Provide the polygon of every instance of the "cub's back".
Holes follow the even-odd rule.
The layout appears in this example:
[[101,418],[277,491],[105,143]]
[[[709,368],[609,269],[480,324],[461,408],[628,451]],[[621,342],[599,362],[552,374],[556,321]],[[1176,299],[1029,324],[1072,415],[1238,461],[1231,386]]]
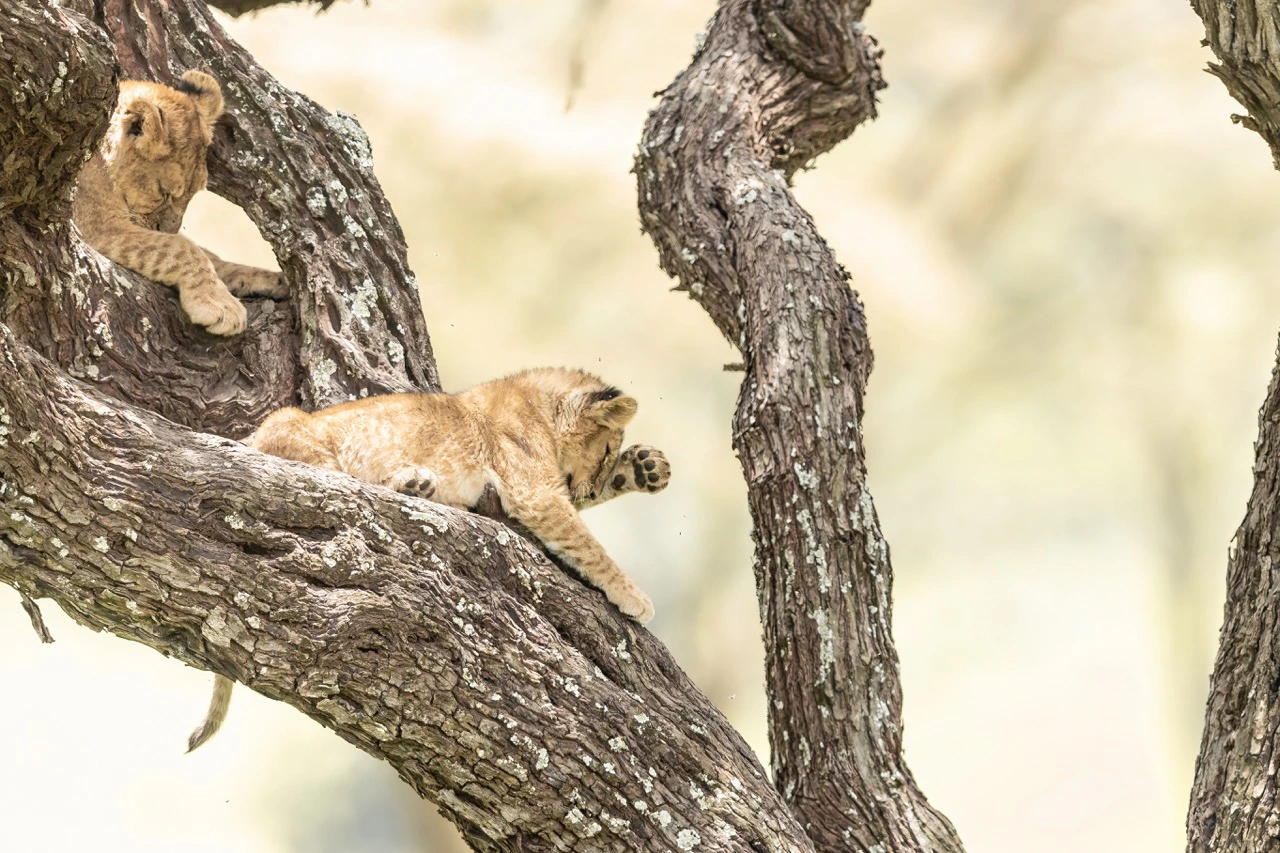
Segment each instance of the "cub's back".
[[341,469],[355,476],[379,482],[397,468],[410,463],[429,464],[447,461],[468,466],[486,465],[487,447],[485,424],[453,395],[442,394],[392,394],[352,401],[317,411],[312,416],[311,428],[322,436],[336,457]]

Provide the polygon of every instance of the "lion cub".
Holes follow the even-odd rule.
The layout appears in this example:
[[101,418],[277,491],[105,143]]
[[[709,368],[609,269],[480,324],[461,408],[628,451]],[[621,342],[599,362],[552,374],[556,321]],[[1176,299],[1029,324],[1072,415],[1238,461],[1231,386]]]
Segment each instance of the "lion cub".
[[[637,412],[637,401],[582,370],[544,368],[528,370],[454,394],[393,394],[344,403],[311,414],[289,407],[273,413],[244,442],[262,452],[339,471],[409,494],[465,509],[475,507],[488,486],[495,490],[504,511],[572,566],[626,615],[643,623],[653,618],[652,602],[613,561],[581,521],[577,511],[628,492],[659,492],[669,483],[670,466],[661,450],[637,444],[621,451],[624,428]],[[189,738],[189,751],[211,738],[225,717],[233,682],[216,675],[214,696],[205,722]]]
[[72,217],[86,242],[111,260],[142,275],[177,288],[183,310],[193,322],[220,336],[243,333],[247,323],[245,307],[232,294],[283,297],[286,292],[279,273],[224,261],[177,233],[190,199],[207,185],[206,153],[212,139],[212,128],[225,107],[219,84],[208,73],[187,70],[175,88],[152,82],[124,81],[105,138],[79,175]]

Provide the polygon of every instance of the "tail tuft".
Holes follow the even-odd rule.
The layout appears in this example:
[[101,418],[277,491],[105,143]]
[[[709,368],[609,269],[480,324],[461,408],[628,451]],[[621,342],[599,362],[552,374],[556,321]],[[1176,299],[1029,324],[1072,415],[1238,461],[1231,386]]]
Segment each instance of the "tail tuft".
[[207,741],[218,731],[226,717],[234,684],[231,680],[219,675],[215,675],[214,687],[209,707],[205,719],[198,728],[191,733],[188,740],[188,753],[196,749]]

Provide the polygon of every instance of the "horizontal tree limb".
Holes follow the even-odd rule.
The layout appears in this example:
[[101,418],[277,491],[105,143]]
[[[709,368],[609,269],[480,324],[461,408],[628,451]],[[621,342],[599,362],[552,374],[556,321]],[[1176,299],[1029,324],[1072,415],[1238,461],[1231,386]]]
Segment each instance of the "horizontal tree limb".
[[697,836],[700,850],[805,850],[810,846],[744,742],[649,633],[618,614],[599,594],[561,572],[528,542],[488,519],[400,495],[349,477],[267,457],[227,440],[190,431],[74,383],[0,327],[0,579],[30,596],[52,598],[79,623],[132,639],[192,665],[222,673],[269,697],[289,703],[363,749],[390,762],[405,780],[457,822],[477,850],[665,850]]

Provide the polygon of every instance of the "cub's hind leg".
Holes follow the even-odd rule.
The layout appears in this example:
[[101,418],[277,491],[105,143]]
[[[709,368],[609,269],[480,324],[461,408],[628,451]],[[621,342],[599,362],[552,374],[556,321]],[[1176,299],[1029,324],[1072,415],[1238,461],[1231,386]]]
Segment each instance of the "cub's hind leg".
[[324,437],[313,429],[313,416],[294,407],[286,407],[271,414],[254,433],[244,439],[243,443],[266,454],[336,470],[341,470],[338,460]]
[[654,608],[650,599],[615,563],[583,523],[568,498],[550,486],[544,490],[536,489],[525,492],[504,489],[501,495],[504,510],[532,533],[551,551],[563,559],[579,572],[588,583],[604,592],[607,599],[626,615],[642,623],[648,622],[654,616]]
[[200,248],[212,263],[217,275],[231,293],[237,296],[264,296],[277,299],[287,296],[287,291],[281,274],[252,266],[223,260],[208,249]]

